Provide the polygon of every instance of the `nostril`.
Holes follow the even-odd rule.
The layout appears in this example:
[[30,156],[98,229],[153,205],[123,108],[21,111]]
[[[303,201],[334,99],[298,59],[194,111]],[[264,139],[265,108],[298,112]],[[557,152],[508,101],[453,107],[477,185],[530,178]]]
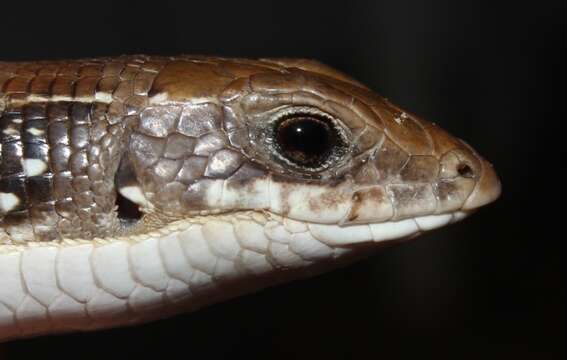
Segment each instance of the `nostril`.
[[457,171],[460,176],[467,178],[473,178],[475,174],[471,166],[465,163],[460,163],[457,167]]

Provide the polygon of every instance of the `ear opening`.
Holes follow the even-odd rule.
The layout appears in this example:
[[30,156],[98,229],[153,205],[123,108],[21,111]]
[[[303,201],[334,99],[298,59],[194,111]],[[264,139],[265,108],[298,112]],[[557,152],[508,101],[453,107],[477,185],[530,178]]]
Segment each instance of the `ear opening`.
[[117,192],[116,199],[117,212],[120,222],[129,225],[133,225],[137,223],[141,219],[143,214],[140,210],[139,205],[130,200],[125,197],[119,192]]
[[134,225],[142,218],[143,213],[140,209],[148,203],[139,184],[132,164],[127,153],[125,153],[122,157],[118,168],[115,177],[116,201],[118,217],[122,224],[129,226]]

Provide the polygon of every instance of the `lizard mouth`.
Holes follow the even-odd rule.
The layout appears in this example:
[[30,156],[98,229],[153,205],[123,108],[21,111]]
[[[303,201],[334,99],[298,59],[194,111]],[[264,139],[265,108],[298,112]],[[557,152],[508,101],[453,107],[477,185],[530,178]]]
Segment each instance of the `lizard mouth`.
[[[190,228],[195,226],[209,229],[207,233],[215,233],[211,237],[211,241],[217,238],[227,238],[232,239],[243,249],[247,249],[246,238],[252,235],[253,241],[276,243],[290,245],[294,242],[316,242],[321,245],[334,248],[339,247],[349,247],[362,243],[374,243],[408,239],[429,231],[449,225],[462,220],[472,214],[472,210],[462,210],[440,214],[411,217],[406,219],[360,224],[327,224],[298,220],[276,214],[266,210],[244,210],[232,212],[205,212],[182,218],[175,218],[159,224],[152,224],[152,214],[145,218],[138,205],[118,193],[117,200],[117,208],[118,216],[123,228],[113,237],[98,239],[104,241],[122,240],[133,241],[143,240],[149,238],[160,238],[174,235],[182,239],[188,236],[184,233]],[[260,225],[263,229],[245,230],[253,223]]]

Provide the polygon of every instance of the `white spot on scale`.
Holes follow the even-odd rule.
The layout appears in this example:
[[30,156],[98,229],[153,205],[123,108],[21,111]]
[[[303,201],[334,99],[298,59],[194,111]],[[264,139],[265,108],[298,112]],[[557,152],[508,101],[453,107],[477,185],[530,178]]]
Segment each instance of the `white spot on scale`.
[[10,211],[16,207],[20,202],[20,200],[17,196],[12,193],[8,193],[0,192],[0,210],[6,213]]
[[35,128],[30,128],[26,131],[35,136],[39,136],[44,134],[45,132],[46,131]]
[[94,96],[87,96],[79,97],[65,96],[57,95],[49,97],[33,94],[28,96],[24,101],[29,103],[40,102],[59,102],[63,101],[87,103],[91,103],[95,100],[99,102],[108,103],[112,102],[112,98],[110,94],[102,92],[97,94]]
[[32,94],[28,96],[27,99],[28,102],[44,102],[48,100],[48,97],[42,95]]
[[399,116],[395,116],[394,119],[398,125],[400,125],[402,124],[404,120],[408,119],[408,115],[404,112],[402,112]]
[[110,93],[102,92],[96,92],[95,97],[96,100],[100,102],[109,103],[113,101],[112,96]]
[[20,124],[24,121],[20,118],[15,118],[11,120],[13,122],[11,123]]
[[6,135],[18,135],[19,133],[18,129],[10,128],[11,127],[4,129],[3,132]]
[[126,186],[119,189],[120,194],[126,198],[127,199],[143,207],[145,207],[149,204],[148,201],[139,186]]
[[35,176],[43,174],[47,169],[47,165],[43,160],[37,159],[24,159],[23,161],[23,165],[24,171],[27,177]]

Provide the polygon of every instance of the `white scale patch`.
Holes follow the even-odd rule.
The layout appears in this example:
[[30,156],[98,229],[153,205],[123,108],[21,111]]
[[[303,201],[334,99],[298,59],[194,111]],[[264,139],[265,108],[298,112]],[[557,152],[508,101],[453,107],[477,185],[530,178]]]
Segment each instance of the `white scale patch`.
[[402,124],[404,120],[408,119],[408,115],[404,112],[403,112],[398,116],[394,117],[394,119],[398,125],[400,125]]
[[58,95],[49,97],[44,96],[35,94],[29,95],[24,101],[28,103],[39,102],[72,102],[91,103],[95,101],[106,103],[111,103],[113,100],[111,94],[100,92],[95,94],[95,96],[78,97],[66,96],[62,96]]
[[44,130],[42,130],[35,128],[30,128],[26,131],[35,136],[39,136],[44,134],[45,133]]
[[12,193],[8,193],[0,192],[0,210],[5,213],[9,212],[10,211],[16,207],[20,202],[20,200],[17,196]]
[[97,92],[95,95],[95,99],[99,102],[107,103],[111,103],[113,101],[112,96],[111,94],[103,92]]
[[23,165],[24,171],[27,177],[35,176],[43,174],[47,169],[47,165],[43,160],[37,159],[24,159],[23,161]]
[[3,132],[4,134],[10,136],[14,136],[19,134],[19,131],[17,129],[13,128],[7,128],[3,130]]

